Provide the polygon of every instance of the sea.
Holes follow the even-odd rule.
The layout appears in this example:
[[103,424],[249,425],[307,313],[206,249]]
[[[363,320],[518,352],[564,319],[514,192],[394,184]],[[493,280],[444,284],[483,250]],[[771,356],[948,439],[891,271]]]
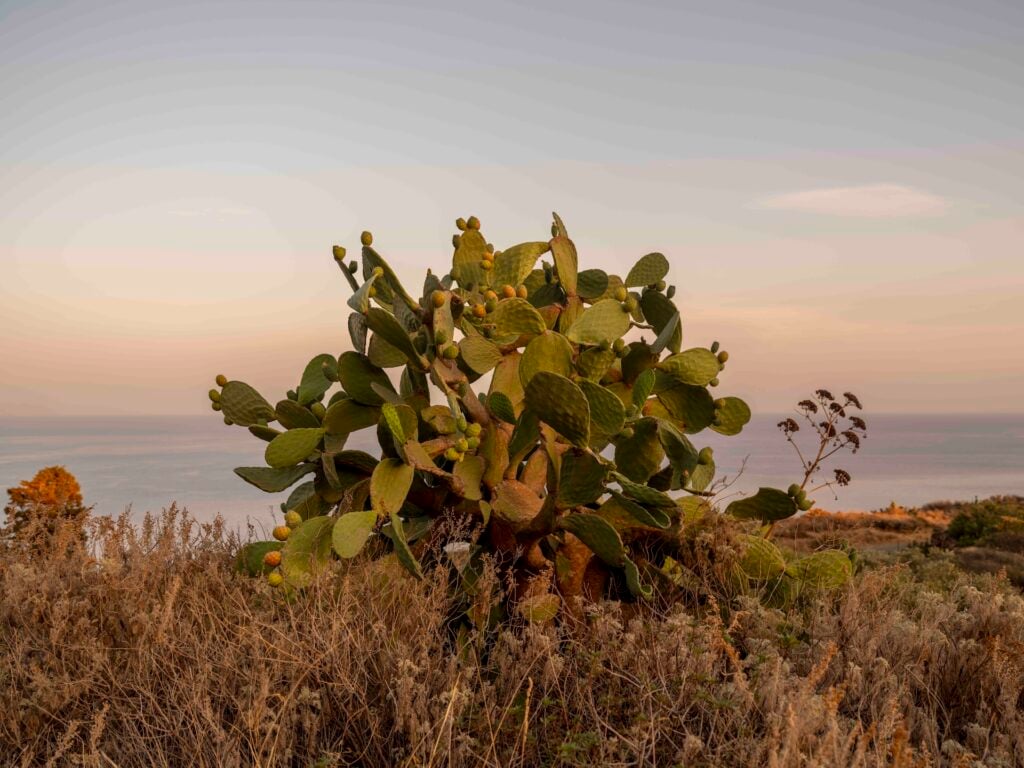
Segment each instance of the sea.
[[[7,418],[0,422],[0,491],[32,476],[42,467],[61,464],[78,478],[86,503],[94,505],[94,514],[116,515],[128,509],[136,518],[148,511],[157,512],[175,502],[206,521],[220,514],[230,527],[242,530],[248,523],[266,529],[287,494],[267,494],[245,483],[231,471],[236,466],[262,466],[265,445],[242,428],[225,426],[217,417],[198,416]],[[1024,415],[902,415],[884,414],[867,417],[868,436],[857,454],[840,453],[829,465],[849,471],[853,482],[833,493],[824,488],[813,495],[818,507],[831,510],[875,510],[895,503],[909,507],[940,500],[971,500],[997,494],[1024,494]],[[799,460],[775,424],[787,414],[757,416],[739,436],[725,437],[709,432],[694,436],[694,443],[713,447],[718,473],[730,482],[718,497],[724,502],[756,491],[759,486],[785,487],[801,477]],[[347,447],[373,451],[376,445],[372,429],[353,436]]]

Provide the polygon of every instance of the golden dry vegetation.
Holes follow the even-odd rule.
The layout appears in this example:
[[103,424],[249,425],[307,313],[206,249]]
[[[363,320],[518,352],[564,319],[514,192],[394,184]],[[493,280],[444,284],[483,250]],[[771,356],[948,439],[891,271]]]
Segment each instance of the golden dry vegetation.
[[[440,575],[419,584],[379,564],[357,564],[289,602],[266,584],[234,573],[233,556],[240,542],[217,524],[200,525],[173,508],[134,527],[127,518],[93,520],[89,549],[72,535],[43,558],[12,546],[0,563],[0,754],[4,765],[159,766],[810,766],[1023,765],[1024,761],[1024,599],[1004,578],[964,574],[948,557],[915,555],[900,563],[866,568],[838,595],[780,611],[742,594],[725,604],[698,598],[668,606],[590,605],[578,626],[510,626],[453,650],[445,585]],[[712,527],[701,536],[707,552],[728,552],[728,530]]]

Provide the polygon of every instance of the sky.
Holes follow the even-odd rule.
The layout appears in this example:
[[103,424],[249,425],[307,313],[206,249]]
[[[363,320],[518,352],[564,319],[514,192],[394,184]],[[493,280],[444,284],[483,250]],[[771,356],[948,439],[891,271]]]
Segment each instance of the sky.
[[216,373],[249,381],[275,402],[294,384],[311,356],[347,349],[347,285],[330,257],[333,243],[357,252],[360,231],[373,230],[376,245],[416,295],[427,265],[441,272],[450,261],[454,219],[476,214],[496,247],[548,237],[551,210],[561,214],[586,266],[622,273],[642,254],[660,250],[670,261],[688,347],[719,341],[731,356],[720,391],[745,397],[756,411],[782,411],[817,387],[857,392],[869,412],[1024,412],[1024,4],[1017,2],[552,2],[147,2],[0,2],[0,415],[202,414]]

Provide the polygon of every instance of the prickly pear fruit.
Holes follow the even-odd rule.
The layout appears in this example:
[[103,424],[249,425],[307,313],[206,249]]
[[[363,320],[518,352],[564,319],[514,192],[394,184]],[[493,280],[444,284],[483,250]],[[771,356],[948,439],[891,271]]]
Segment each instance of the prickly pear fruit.
[[505,284],[501,289],[501,294],[503,298],[514,298],[516,295],[516,290],[513,286]]
[[449,447],[445,452],[444,456],[447,460],[452,461],[457,461],[461,458],[462,454],[454,447]]
[[284,518],[286,525],[291,528],[297,527],[302,521],[302,516],[296,511],[292,510],[292,511],[287,512]]
[[211,389],[208,394],[211,401],[213,402],[217,402],[221,400],[221,392],[215,389]]
[[467,228],[467,223],[465,219],[460,217],[455,222],[457,228],[461,231],[465,231]]
[[212,401],[211,404],[212,410],[217,411],[221,411],[222,407],[221,403],[217,401]]
[[273,550],[265,554],[264,559],[264,565],[271,568],[275,568],[280,565],[282,557],[280,550]]
[[519,285],[516,290],[516,296],[522,299],[528,299],[528,290],[525,285]]
[[627,296],[627,297],[622,304],[624,311],[631,314],[635,312],[637,308],[637,301],[635,297],[631,296]]
[[445,359],[452,360],[456,359],[459,355],[459,349],[457,345],[453,344],[449,344],[443,351],[443,356]]
[[673,299],[676,292],[676,286],[671,284],[665,292],[665,296],[669,299]]
[[789,486],[787,490],[787,494],[791,497],[796,498],[800,492],[801,488],[799,484],[794,483]]
[[499,298],[496,292],[490,289],[489,289],[484,292],[483,296],[486,302],[495,301]]
[[730,358],[728,352],[723,350],[723,351],[719,352],[717,356],[718,361],[723,364]]
[[720,345],[718,341],[717,340],[712,342],[710,349],[712,353],[716,353],[719,351]]
[[291,528],[285,525],[274,527],[272,534],[275,539],[282,542],[287,540],[291,532]]
[[480,438],[475,436],[468,438],[467,443],[467,450],[475,450],[479,447],[480,443]]
[[217,375],[215,380],[217,385],[222,387],[226,385],[228,381],[227,377],[222,374]]
[[362,245],[368,247],[372,245],[373,239],[372,233],[368,231],[363,231],[360,236],[360,241]]
[[613,346],[613,350],[617,355],[621,355],[624,351],[626,346],[625,341],[621,338],[614,340]]
[[479,230],[481,225],[479,219],[475,216],[470,216],[467,220],[466,224],[469,230]]
[[713,450],[709,447],[703,447],[698,454],[698,463],[704,465],[710,464],[713,459]]
[[667,284],[665,280],[660,280],[654,286],[656,291],[663,292],[667,289]]
[[461,242],[461,236],[458,234],[454,234],[452,238],[452,243],[453,247],[458,248]]
[[720,381],[717,377],[713,377],[708,383],[710,387],[715,387],[719,386],[720,382]]
[[477,423],[471,423],[466,425],[465,433],[471,437],[477,437],[481,434],[482,430],[482,426]]
[[481,319],[485,317],[487,313],[486,306],[479,304],[473,306],[472,311],[473,316]]
[[485,313],[489,313],[494,312],[497,308],[498,302],[496,298],[487,299],[487,300],[484,306]]
[[268,575],[267,579],[269,586],[276,588],[281,586],[284,582],[284,578],[282,574],[278,571],[274,571]]
[[814,500],[804,498],[803,500],[798,502],[797,507],[802,511],[807,511],[811,509],[814,504]]
[[324,418],[326,414],[326,406],[322,403],[317,402],[313,404],[310,408],[311,412],[320,420]]
[[485,271],[489,271],[493,269],[494,265],[493,260],[485,258],[481,260],[480,267]]
[[613,294],[613,298],[620,303],[625,302],[629,295],[627,290],[624,286],[620,285],[614,290]]

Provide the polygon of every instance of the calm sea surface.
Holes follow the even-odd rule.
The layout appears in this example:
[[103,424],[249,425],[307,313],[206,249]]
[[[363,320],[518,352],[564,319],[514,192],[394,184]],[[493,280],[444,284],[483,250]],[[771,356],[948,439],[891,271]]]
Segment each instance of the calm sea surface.
[[[0,422],[0,490],[32,476],[40,467],[61,463],[79,479],[87,503],[94,503],[98,514],[116,514],[130,506],[134,512],[157,511],[175,500],[203,519],[220,513],[235,527],[249,519],[265,526],[286,494],[267,495],[241,481],[230,471],[236,466],[261,465],[264,445],[243,429],[226,427],[212,416],[153,417],[6,419]],[[869,436],[857,456],[843,455],[839,464],[853,475],[853,482],[834,499],[826,490],[814,495],[820,506],[830,509],[876,509],[894,501],[909,506],[942,499],[970,499],[995,494],[1024,494],[1024,416],[957,415],[915,416],[881,415],[867,418]],[[698,435],[697,445],[712,444],[720,474],[734,475],[746,459],[745,470],[726,494],[754,491],[760,485],[786,486],[798,477],[798,461],[775,426],[780,416],[761,416],[736,437]],[[352,440],[348,447],[373,450],[372,433],[368,432],[362,445]]]

